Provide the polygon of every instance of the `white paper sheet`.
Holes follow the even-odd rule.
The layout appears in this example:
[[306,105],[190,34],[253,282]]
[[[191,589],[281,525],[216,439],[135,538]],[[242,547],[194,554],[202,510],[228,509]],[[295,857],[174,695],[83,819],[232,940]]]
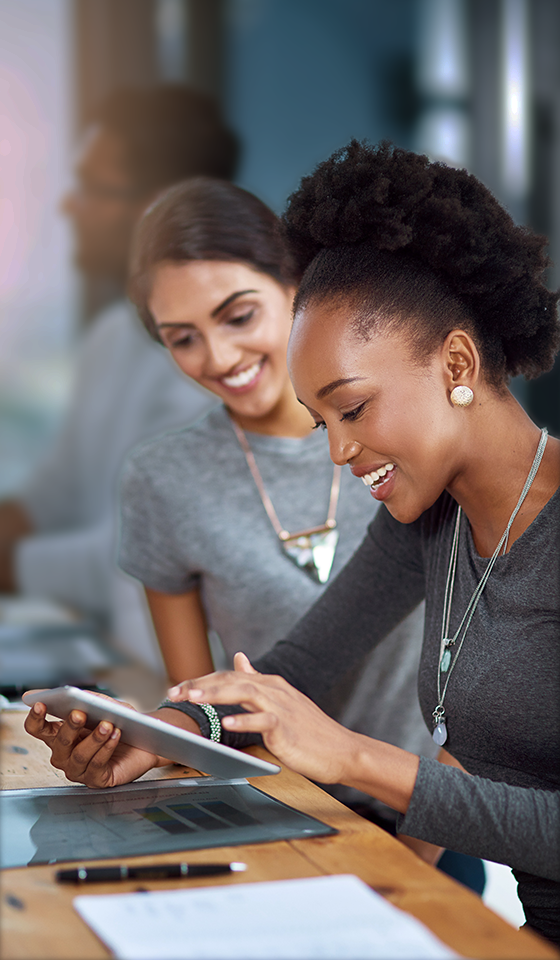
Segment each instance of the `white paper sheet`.
[[75,909],[120,960],[306,960],[313,957],[334,960],[447,960],[458,956],[417,920],[390,904],[355,876],[342,875],[315,878],[158,892],[86,896],[74,898]]

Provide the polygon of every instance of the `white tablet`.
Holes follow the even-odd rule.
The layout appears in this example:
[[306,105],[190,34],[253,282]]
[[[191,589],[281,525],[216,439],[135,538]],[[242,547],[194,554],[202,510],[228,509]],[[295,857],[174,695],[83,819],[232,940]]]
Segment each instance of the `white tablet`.
[[158,719],[140,713],[118,702],[69,685],[50,689],[26,693],[22,699],[29,707],[38,702],[44,703],[49,713],[64,720],[72,710],[77,709],[87,714],[87,728],[92,729],[103,720],[109,721],[121,730],[121,741],[223,779],[229,779],[276,774],[280,771],[280,767],[197,735]]

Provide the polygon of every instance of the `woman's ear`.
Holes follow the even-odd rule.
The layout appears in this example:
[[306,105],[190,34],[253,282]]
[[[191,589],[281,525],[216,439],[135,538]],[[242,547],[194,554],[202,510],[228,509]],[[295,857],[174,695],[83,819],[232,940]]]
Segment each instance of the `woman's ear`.
[[442,360],[444,371],[444,377],[449,394],[456,386],[465,386],[474,391],[480,375],[480,356],[476,346],[470,335],[463,330],[455,329],[448,334],[442,348]]

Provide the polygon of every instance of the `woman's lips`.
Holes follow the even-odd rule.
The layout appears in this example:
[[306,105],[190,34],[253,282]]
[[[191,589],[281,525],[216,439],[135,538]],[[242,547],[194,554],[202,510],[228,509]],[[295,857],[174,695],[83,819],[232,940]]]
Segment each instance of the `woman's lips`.
[[260,379],[265,362],[265,357],[236,374],[228,377],[219,378],[219,383],[229,391],[236,394],[246,392],[252,389]]
[[375,484],[371,485],[370,491],[375,500],[382,501],[389,497],[394,487],[397,470],[394,468],[390,471]]
[[387,463],[377,468],[366,473],[361,476],[362,481],[367,485],[376,484],[378,481],[383,479],[389,473],[395,469],[393,462],[387,462]]

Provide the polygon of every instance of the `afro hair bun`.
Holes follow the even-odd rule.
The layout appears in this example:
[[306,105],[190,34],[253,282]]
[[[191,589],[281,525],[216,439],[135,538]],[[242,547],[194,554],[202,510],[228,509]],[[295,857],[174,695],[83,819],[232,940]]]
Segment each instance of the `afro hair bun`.
[[547,239],[517,225],[485,186],[465,170],[459,170],[383,142],[376,147],[354,140],[333,155],[302,180],[300,187],[290,198],[282,220],[282,229],[300,276],[322,250],[366,241],[368,246],[381,251],[404,252],[423,262],[439,275],[467,308],[485,339],[501,340],[507,373],[534,376],[551,366],[560,335],[556,315],[558,296],[545,289],[542,278],[549,261],[545,251]]

